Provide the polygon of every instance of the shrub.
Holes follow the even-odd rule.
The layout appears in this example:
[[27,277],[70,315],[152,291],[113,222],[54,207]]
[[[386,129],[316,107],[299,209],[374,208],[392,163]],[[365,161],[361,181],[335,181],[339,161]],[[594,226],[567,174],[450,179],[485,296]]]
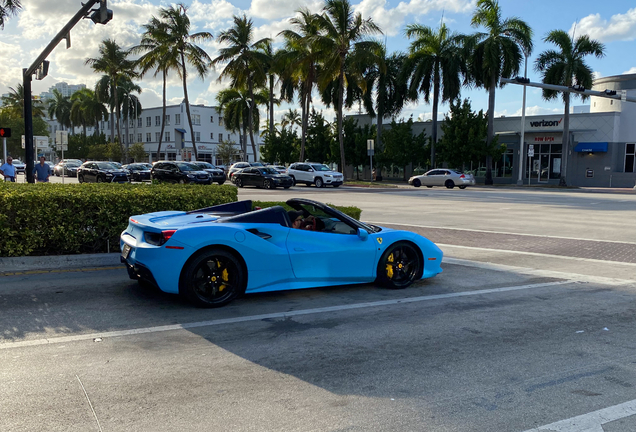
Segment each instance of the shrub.
[[126,228],[129,216],[163,210],[177,210],[186,211],[229,202],[237,201],[237,189],[231,186],[182,185],[82,184],[78,185],[0,183],[0,256],[49,255],[119,251],[119,235]]
[[[338,206],[331,204],[326,204],[340,211],[357,220],[359,220],[361,215],[361,209],[356,207],[350,206]],[[259,201],[254,201],[253,204],[256,207],[266,208],[274,206],[279,205],[283,206],[287,211],[294,209],[283,202]]]

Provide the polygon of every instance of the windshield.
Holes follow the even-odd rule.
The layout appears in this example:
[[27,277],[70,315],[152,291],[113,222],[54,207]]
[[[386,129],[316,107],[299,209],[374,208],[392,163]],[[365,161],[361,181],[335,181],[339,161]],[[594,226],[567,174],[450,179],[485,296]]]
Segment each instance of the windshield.
[[197,162],[196,165],[204,169],[212,169],[215,167],[211,164],[206,162]]
[[99,169],[107,170],[111,170],[118,169],[118,167],[117,167],[113,164],[105,162],[96,163],[96,164]]
[[315,164],[310,166],[316,171],[331,171],[331,169],[327,166],[323,164]]
[[260,169],[259,170],[264,174],[278,174],[278,173],[275,169],[268,167]]
[[64,164],[68,167],[77,167],[81,165],[81,163],[73,162],[67,162]]
[[177,163],[178,168],[182,171],[198,171],[201,169],[200,168],[192,164],[186,163]]
[[260,167],[265,166],[262,163],[258,162],[257,162],[250,163],[251,166],[256,167]]

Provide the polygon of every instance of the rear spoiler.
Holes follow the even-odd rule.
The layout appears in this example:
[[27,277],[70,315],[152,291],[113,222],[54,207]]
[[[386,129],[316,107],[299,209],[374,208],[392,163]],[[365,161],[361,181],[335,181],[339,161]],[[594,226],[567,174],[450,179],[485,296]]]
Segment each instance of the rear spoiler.
[[227,213],[236,215],[251,212],[253,204],[251,200],[245,200],[243,201],[233,202],[209,207],[190,211],[186,212],[186,214],[209,213]]

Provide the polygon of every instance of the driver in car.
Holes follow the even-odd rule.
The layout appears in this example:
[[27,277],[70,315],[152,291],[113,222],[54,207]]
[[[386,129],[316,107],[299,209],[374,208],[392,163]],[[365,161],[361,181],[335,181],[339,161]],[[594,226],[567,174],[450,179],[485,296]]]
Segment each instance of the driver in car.
[[319,231],[324,229],[324,222],[318,218],[313,217],[315,216],[310,215],[304,218],[303,212],[299,211],[292,211],[288,212],[290,219],[292,222],[292,228],[308,230],[315,231]]

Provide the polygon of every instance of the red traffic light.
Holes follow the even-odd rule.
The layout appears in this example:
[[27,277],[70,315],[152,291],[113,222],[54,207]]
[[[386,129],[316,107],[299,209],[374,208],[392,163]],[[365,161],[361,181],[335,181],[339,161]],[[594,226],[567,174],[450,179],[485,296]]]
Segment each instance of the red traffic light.
[[0,138],[10,138],[11,136],[11,128],[0,128]]

